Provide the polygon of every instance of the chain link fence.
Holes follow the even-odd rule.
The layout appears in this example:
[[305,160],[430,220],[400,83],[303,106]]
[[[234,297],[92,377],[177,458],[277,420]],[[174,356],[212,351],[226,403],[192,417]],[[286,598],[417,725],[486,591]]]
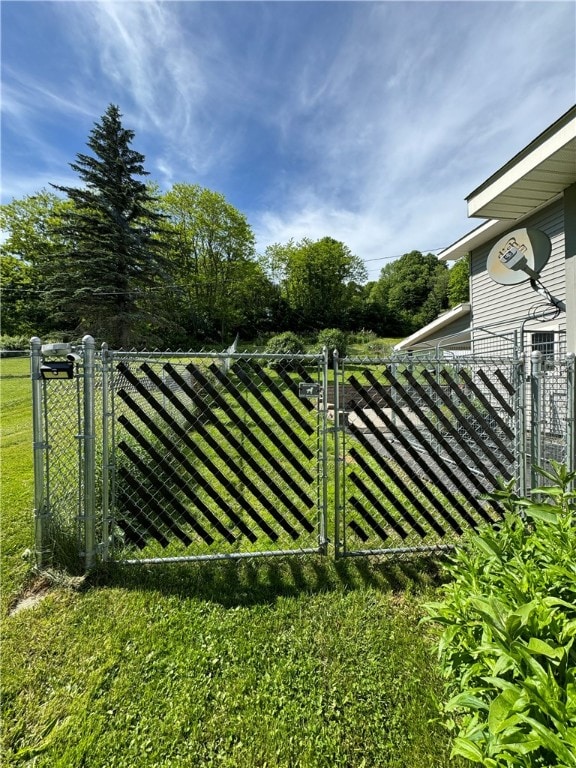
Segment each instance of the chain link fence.
[[494,488],[500,478],[513,479],[521,495],[543,483],[533,467],[554,460],[574,467],[574,355],[559,361],[535,352],[529,360],[522,356],[393,356],[385,358],[345,358],[328,367],[328,354],[287,356],[252,353],[145,353],[96,350],[92,338],[86,336],[80,349],[63,352],[43,348],[39,338],[32,341],[36,556],[40,566],[55,562],[74,570],[92,567],[98,559],[137,562],[289,555],[333,552],[337,557],[358,554],[397,554],[450,547],[466,529],[498,518],[494,509],[479,497]]

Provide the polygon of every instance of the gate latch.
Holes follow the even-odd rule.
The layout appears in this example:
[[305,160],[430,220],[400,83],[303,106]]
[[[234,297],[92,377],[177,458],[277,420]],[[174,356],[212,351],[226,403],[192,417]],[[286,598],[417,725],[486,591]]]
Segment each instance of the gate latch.
[[317,383],[299,382],[299,398],[315,398],[320,396],[320,384]]

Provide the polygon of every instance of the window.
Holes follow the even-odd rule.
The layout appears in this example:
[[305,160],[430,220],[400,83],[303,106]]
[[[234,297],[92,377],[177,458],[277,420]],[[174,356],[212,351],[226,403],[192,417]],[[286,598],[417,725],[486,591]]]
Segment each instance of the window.
[[544,359],[552,360],[554,357],[554,347],[555,335],[553,331],[542,331],[540,332],[533,332],[531,335],[531,342],[532,352],[536,351],[540,351]]

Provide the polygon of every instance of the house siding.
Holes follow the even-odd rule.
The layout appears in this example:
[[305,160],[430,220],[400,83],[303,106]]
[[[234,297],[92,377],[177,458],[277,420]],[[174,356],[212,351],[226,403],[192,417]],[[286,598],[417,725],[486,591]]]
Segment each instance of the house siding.
[[[486,260],[493,245],[500,239],[501,235],[471,253],[471,265],[470,298],[473,310],[473,329],[489,328],[492,333],[505,334],[520,330],[523,323],[535,308],[546,304],[545,299],[535,292],[528,281],[516,285],[508,286],[500,285],[491,280],[486,271]],[[565,265],[564,210],[563,200],[559,199],[539,212],[520,221],[510,222],[510,231],[522,227],[540,229],[550,237],[552,248],[550,258],[541,274],[541,282],[552,295],[562,300],[566,299]],[[527,330],[565,330],[565,313],[559,313],[558,318],[551,318],[543,323],[530,320],[524,325]]]

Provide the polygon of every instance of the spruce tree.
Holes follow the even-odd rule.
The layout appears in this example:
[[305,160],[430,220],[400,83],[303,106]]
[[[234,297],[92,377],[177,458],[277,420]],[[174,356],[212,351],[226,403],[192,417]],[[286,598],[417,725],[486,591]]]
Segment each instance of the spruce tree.
[[51,287],[49,295],[55,314],[59,313],[83,332],[88,332],[123,348],[145,340],[145,326],[152,314],[154,289],[160,287],[164,263],[165,237],[162,225],[163,217],[158,211],[156,199],[141,178],[148,175],[144,168],[144,156],[130,147],[135,133],[123,127],[118,107],[112,104],[92,130],[87,145],[94,155],[78,153],[76,162],[69,164],[84,184],[79,188],[53,185],[73,202],[58,229],[67,242],[67,248],[53,259],[48,277]]

